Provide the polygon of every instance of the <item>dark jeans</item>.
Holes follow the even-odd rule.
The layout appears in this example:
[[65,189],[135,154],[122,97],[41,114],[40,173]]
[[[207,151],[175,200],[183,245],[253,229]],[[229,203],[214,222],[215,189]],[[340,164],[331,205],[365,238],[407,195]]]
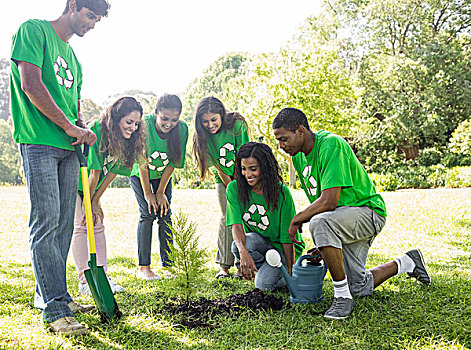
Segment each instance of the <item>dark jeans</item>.
[[[161,262],[164,267],[173,264],[168,255],[171,250],[170,245],[173,244],[173,236],[169,226],[172,224],[171,219],[171,210],[170,207],[166,214],[162,215],[156,214],[152,207],[151,214],[148,210],[148,204],[145,198],[141,183],[140,178],[136,176],[131,176],[129,180],[139,206],[140,216],[137,231],[138,254],[139,266],[147,266],[151,264],[151,254],[152,234],[153,224],[156,219],[158,220],[160,255]],[[172,180],[171,178],[165,190],[165,194],[170,205],[171,204],[172,192]],[[160,179],[155,179],[150,181],[152,193],[156,193],[160,183]]]

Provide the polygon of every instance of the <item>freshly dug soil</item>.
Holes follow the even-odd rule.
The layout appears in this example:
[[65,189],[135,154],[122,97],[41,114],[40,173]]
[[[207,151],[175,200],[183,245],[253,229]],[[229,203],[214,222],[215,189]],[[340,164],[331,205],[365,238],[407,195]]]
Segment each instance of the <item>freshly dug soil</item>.
[[216,315],[225,315],[225,317],[234,317],[248,309],[256,313],[262,310],[280,310],[284,307],[289,305],[284,302],[281,298],[270,295],[265,292],[258,289],[255,289],[244,294],[235,294],[223,299],[216,299],[210,300],[203,298],[189,304],[184,303],[176,305],[172,310],[172,313],[179,314],[181,318],[180,323],[184,326],[190,328],[200,327],[213,329],[215,327],[207,322]]

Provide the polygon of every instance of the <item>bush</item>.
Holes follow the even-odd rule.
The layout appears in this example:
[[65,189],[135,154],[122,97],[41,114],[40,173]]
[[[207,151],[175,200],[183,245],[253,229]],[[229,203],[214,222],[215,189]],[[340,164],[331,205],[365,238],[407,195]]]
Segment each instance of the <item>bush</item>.
[[393,191],[398,189],[413,188],[426,188],[449,187],[456,188],[467,187],[471,187],[471,167],[460,167],[448,168],[442,165],[434,165],[429,167],[412,165],[412,162],[410,167],[402,166],[395,169],[391,172],[384,174],[371,173],[370,177],[378,191]]
[[446,180],[445,185],[447,187],[457,188],[466,187],[471,187],[471,166],[466,167],[455,167],[451,169],[448,169],[446,176]]
[[443,156],[444,158],[444,151],[437,148],[426,148],[419,151],[419,155],[415,160],[418,165],[426,166],[430,166],[440,164],[442,161]]
[[444,158],[443,163],[449,167],[458,166],[471,166],[471,118],[463,122],[456,128],[451,137],[448,146],[448,154]]
[[118,175],[116,177],[110,185],[111,188],[129,188],[130,186],[130,184],[128,178],[124,176]]
[[371,175],[370,173],[370,178],[374,184],[377,190],[382,192],[387,191],[394,191],[398,189],[399,183],[399,182],[395,175],[388,173],[390,174],[380,174],[372,173]]

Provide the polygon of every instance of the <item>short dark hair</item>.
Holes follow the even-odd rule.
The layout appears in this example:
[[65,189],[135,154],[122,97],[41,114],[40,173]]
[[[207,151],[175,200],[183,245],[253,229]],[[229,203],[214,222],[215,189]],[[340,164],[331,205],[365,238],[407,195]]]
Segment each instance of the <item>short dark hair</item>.
[[282,127],[289,131],[293,132],[298,129],[298,127],[302,125],[308,130],[310,129],[306,115],[300,110],[295,108],[284,108],[277,114],[273,121],[272,126],[273,129],[278,129]]
[[[97,15],[105,17],[108,15],[108,10],[109,10],[111,6],[108,2],[107,0],[76,0],[77,7],[77,11],[80,11],[83,7],[87,8],[92,11]],[[67,0],[65,9],[63,13],[63,15],[67,14],[69,11],[70,0]]]

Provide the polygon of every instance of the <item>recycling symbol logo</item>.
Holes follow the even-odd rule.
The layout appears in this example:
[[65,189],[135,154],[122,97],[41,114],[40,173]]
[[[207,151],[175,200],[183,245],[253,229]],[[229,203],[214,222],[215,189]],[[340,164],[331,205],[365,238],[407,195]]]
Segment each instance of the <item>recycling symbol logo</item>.
[[104,176],[106,176],[111,168],[113,167],[116,161],[115,157],[108,155],[107,155],[104,160],[104,161],[102,169]]
[[169,163],[168,153],[162,152],[154,151],[151,155],[149,159],[149,169],[153,171],[157,171],[160,172],[164,170]]
[[247,212],[243,214],[243,220],[248,224],[252,226],[257,227],[263,231],[267,229],[270,223],[269,222],[268,216],[265,215],[267,211],[264,206],[253,203],[249,208]]
[[[234,159],[229,159],[226,157],[230,154],[234,154],[234,145],[228,142],[229,143],[224,144],[219,150],[219,154],[220,158],[218,160],[221,165],[228,168],[232,166],[234,163]],[[236,157],[231,157],[234,158]]]
[[68,64],[65,60],[65,59],[58,55],[56,62],[53,63],[55,74],[59,85],[64,86],[67,90],[71,88],[74,82],[74,78],[72,73],[70,69],[68,68]]
[[316,193],[317,183],[315,179],[311,174],[312,166],[308,165],[306,165],[302,173],[304,181],[305,186],[307,190],[312,197],[316,197]]

